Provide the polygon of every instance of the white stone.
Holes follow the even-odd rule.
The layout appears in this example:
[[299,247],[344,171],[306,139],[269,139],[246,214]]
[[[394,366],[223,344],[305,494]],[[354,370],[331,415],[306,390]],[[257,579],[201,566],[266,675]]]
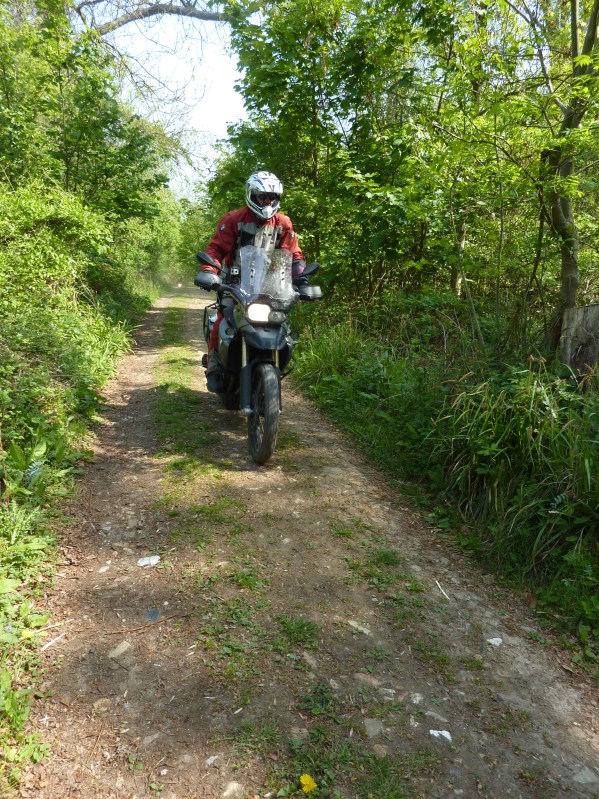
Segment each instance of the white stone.
[[160,559],[160,555],[153,555],[151,556],[143,557],[138,560],[137,565],[141,567],[149,566],[153,566],[159,563]]
[[352,620],[348,620],[347,622],[349,626],[366,635],[371,635],[370,629],[366,627],[361,625],[357,622]]
[[108,657],[112,659],[116,659],[126,652],[131,648],[131,643],[127,641],[123,641],[108,653]]
[[599,782],[599,775],[590,768],[585,766],[582,766],[573,777],[574,781],[580,784],[593,784]]
[[433,737],[446,739],[448,742],[452,742],[452,738],[450,733],[445,730],[430,730],[430,733]]
[[377,736],[383,732],[383,724],[381,720],[377,719],[370,719],[366,718],[368,719],[364,719],[364,724],[368,738],[372,738]]
[[223,799],[236,799],[237,797],[241,797],[244,793],[244,789],[241,783],[235,782],[229,782],[224,791],[222,795]]

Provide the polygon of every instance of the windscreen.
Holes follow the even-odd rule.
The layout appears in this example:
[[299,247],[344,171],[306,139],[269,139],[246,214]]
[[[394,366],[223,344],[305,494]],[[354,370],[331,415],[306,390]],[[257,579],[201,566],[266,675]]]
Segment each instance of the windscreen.
[[281,249],[271,252],[267,252],[252,245],[248,245],[240,249],[240,262],[241,270],[239,292],[245,302],[260,295],[269,297],[274,300],[279,300],[285,303],[292,301],[296,295],[293,288],[291,271],[292,255],[288,250]]

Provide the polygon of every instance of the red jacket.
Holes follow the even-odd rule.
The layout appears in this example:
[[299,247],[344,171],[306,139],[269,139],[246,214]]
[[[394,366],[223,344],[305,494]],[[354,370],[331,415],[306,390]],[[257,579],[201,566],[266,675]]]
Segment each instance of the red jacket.
[[[220,265],[224,264],[228,267],[232,267],[239,237],[238,222],[253,223],[259,225],[279,226],[283,229],[277,243],[277,248],[286,249],[292,253],[292,273],[294,278],[302,273],[305,265],[303,253],[300,248],[290,218],[283,214],[277,213],[269,220],[265,221],[258,217],[247,207],[228,212],[218,224],[216,232],[205,252],[217,261]],[[215,271],[212,267],[204,266],[203,271]]]

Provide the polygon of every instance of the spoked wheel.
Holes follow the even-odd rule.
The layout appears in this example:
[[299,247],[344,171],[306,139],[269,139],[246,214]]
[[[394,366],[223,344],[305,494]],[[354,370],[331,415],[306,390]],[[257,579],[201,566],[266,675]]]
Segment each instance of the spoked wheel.
[[269,460],[275,449],[278,430],[279,414],[279,381],[275,365],[265,363],[257,366],[255,372],[252,389],[251,404],[252,412],[248,419],[248,434],[249,448],[252,459],[259,464],[264,464]]

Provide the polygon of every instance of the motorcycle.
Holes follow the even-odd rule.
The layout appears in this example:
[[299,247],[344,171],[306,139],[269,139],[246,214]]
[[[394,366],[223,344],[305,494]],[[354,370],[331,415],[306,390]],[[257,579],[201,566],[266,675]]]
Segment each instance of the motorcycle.
[[[315,301],[322,298],[321,287],[308,285],[296,287],[292,284],[291,252],[281,249],[269,252],[251,245],[240,248],[238,265],[224,271],[207,253],[198,253],[197,260],[226,274],[226,281],[213,272],[200,272],[193,283],[207,292],[216,291],[218,301],[205,308],[203,324],[204,338],[208,344],[219,310],[223,317],[220,323],[217,355],[222,381],[221,401],[228,410],[240,410],[247,419],[248,441],[251,457],[258,464],[266,464],[275,449],[281,410],[281,380],[289,374],[295,363],[293,351],[297,338],[292,334],[288,314],[295,301]],[[305,267],[304,276],[314,275],[320,266],[317,262]],[[205,354],[201,362],[206,369],[208,359]]]

